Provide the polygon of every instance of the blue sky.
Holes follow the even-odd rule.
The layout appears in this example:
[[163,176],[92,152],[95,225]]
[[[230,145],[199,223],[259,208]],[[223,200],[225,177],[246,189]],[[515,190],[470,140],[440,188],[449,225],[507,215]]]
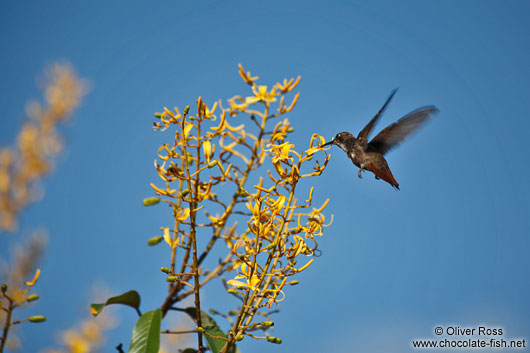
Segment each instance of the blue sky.
[[[454,324],[462,327],[484,325],[504,328],[506,339],[530,337],[529,185],[527,181],[530,120],[530,77],[529,4],[521,1],[371,1],[284,2],[204,1],[199,4],[178,1],[2,2],[0,6],[0,144],[12,144],[23,119],[25,101],[40,96],[34,80],[51,61],[68,60],[92,83],[92,90],[64,132],[68,148],[58,161],[55,173],[44,181],[45,199],[23,212],[19,235],[1,238],[1,257],[34,228],[46,227],[50,239],[41,267],[43,273],[37,288],[42,300],[33,310],[48,316],[47,324],[24,327],[24,351],[31,352],[54,345],[54,333],[84,319],[93,283],[106,284],[114,294],[134,288],[142,294],[144,311],[161,304],[166,288],[159,267],[167,264],[165,249],[146,248],[146,239],[157,234],[168,218],[158,209],[141,207],[141,199],[152,194],[148,184],[158,179],[152,166],[158,146],[166,141],[151,129],[153,113],[167,107],[191,105],[200,95],[208,102],[248,92],[236,73],[239,62],[269,85],[285,77],[302,76],[299,104],[288,117],[297,130],[292,138],[298,149],[304,148],[313,132],[330,138],[340,131],[359,132],[396,86],[400,89],[376,128],[376,132],[415,108],[433,103],[441,112],[419,133],[388,155],[388,162],[401,188],[400,193],[368,174],[358,180],[357,170],[340,150],[334,146],[329,166],[317,182],[316,199],[332,199],[327,209],[335,217],[319,244],[323,254],[301,278],[301,284],[289,290],[277,316],[274,334],[285,340],[281,346],[247,340],[241,343],[242,352],[306,352],[335,351],[409,352],[411,338],[434,337],[433,327]],[[106,352],[121,341],[127,346],[135,317],[133,312],[119,309],[122,325],[111,334]],[[205,303],[225,305],[213,289],[206,289]]]

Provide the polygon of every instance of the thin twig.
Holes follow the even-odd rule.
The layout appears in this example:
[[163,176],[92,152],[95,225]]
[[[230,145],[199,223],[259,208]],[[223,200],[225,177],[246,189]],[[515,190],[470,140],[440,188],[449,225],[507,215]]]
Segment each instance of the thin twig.
[[11,321],[12,313],[13,309],[15,308],[15,304],[13,300],[8,296],[4,293],[3,296],[7,299],[8,303],[8,306],[6,312],[5,323],[4,325],[2,337],[0,337],[0,353],[4,352],[4,348],[7,342],[7,339],[10,327],[12,323]]

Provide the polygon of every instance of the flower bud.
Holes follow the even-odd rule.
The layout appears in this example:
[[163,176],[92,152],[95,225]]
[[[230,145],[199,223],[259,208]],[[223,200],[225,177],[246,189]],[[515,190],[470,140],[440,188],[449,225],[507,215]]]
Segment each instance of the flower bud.
[[208,168],[210,169],[216,166],[217,166],[218,162],[218,160],[214,160],[212,161],[208,164]]
[[171,270],[165,267],[161,267],[160,270],[165,273],[168,274],[170,274],[171,271],[169,271]]
[[288,283],[291,285],[295,285],[299,284],[299,281],[298,280],[294,280]]
[[157,118],[161,118],[162,117],[162,113],[156,113],[153,115]]
[[188,104],[184,109],[183,113],[185,114],[183,115],[187,115],[189,112],[189,110],[190,108]]
[[294,128],[291,127],[287,129],[287,133],[288,132],[291,133],[289,132],[294,132]]
[[261,325],[261,326],[265,327],[269,327],[274,326],[274,322],[272,321],[264,321],[260,323]]
[[266,250],[270,250],[276,247],[277,243],[276,245],[276,242],[272,242],[274,243],[270,243],[267,247],[265,247]]
[[269,342],[277,344],[279,344],[283,341],[281,339],[276,337],[268,336],[267,339]]
[[189,190],[188,189],[184,189],[183,191],[182,189],[181,196],[183,197],[187,196],[189,194]]
[[192,165],[194,161],[194,160],[191,154],[189,152],[187,155],[187,163],[188,165]]
[[169,282],[175,282],[179,280],[179,278],[175,276],[170,276],[166,278],[166,281]]
[[37,294],[32,294],[30,295],[25,299],[29,302],[35,301],[36,300],[40,298],[41,297]]
[[32,316],[27,319],[27,320],[33,323],[38,323],[46,321],[46,317],[44,316]]
[[161,236],[157,236],[153,237],[148,240],[148,245],[150,246],[152,246],[156,245],[162,241],[163,237]]
[[203,333],[205,332],[205,329],[202,327],[197,326],[196,329],[198,332]]
[[160,202],[160,198],[156,197],[151,197],[143,200],[143,205],[146,206],[151,206],[156,204]]
[[235,338],[236,340],[237,341],[242,341],[244,337],[243,335],[239,335]]

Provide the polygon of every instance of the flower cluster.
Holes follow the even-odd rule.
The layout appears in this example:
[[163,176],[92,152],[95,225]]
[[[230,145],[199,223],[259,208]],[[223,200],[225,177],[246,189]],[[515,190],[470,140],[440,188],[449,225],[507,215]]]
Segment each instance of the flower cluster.
[[30,120],[23,125],[18,137],[18,143],[16,149],[0,148],[0,230],[14,230],[16,226],[16,219],[18,214],[25,206],[34,201],[33,189],[36,181],[51,170],[53,158],[57,156],[62,149],[62,142],[56,128],[59,123],[65,122],[79,105],[82,97],[87,92],[86,83],[78,78],[72,68],[67,65],[56,65],[48,71],[44,92],[47,104],[43,106],[35,101],[28,105],[26,111]]
[[[157,196],[143,200],[146,206],[164,202],[172,209],[173,225],[161,227],[162,234],[150,239],[149,244],[154,245],[164,240],[169,246],[171,253],[169,266],[161,268],[168,276],[170,291],[161,309],[164,315],[187,296],[194,296],[197,328],[201,328],[200,301],[200,288],[212,280],[226,274],[233,278],[224,281],[227,291],[242,301],[240,306],[225,316],[233,324],[226,336],[215,338],[226,340],[225,351],[246,335],[279,343],[280,339],[255,335],[254,330],[267,330],[271,325],[256,321],[257,316],[266,316],[270,307],[284,298],[284,286],[299,283],[291,278],[309,266],[317,248],[316,236],[322,235],[325,222],[323,211],[328,201],[317,208],[313,207],[313,187],[305,201],[299,202],[296,197],[296,188],[301,179],[320,175],[326,166],[330,156],[320,147],[324,139],[316,134],[312,136],[307,150],[298,153],[287,139],[294,130],[287,119],[277,121],[279,117],[288,113],[294,108],[300,96],[297,92],[287,104],[287,97],[299,84],[301,78],[285,80],[270,87],[257,84],[258,77],[254,77],[240,65],[239,73],[244,82],[251,86],[251,96],[235,96],[229,99],[225,108],[220,100],[209,106],[199,97],[195,112],[192,116],[189,105],[184,110],[166,108],[157,114],[153,128],[158,131],[172,131],[172,142],[160,146],[155,166],[162,183],[150,184]],[[205,268],[203,262],[220,240],[229,248],[214,268]],[[253,175],[268,161],[272,162],[272,171],[267,171],[268,181]],[[207,330],[197,329],[199,350],[202,351],[202,335],[210,336]],[[324,152],[324,159],[321,164],[313,157],[319,150]]]

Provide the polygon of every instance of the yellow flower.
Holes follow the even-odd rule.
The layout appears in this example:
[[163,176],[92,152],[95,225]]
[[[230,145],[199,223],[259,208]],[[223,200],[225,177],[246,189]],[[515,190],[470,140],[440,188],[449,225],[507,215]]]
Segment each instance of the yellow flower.
[[209,218],[213,225],[215,225],[219,224],[219,218],[220,220],[219,214],[215,214],[217,215],[215,217],[208,214],[207,215],[208,219]]
[[175,194],[177,191],[174,189],[169,189],[169,185],[168,184],[167,190],[163,190],[157,187],[152,183],[150,185],[155,191],[158,194],[170,196],[173,194]]
[[231,113],[234,111],[245,111],[248,105],[245,100],[240,96],[235,96],[228,100],[228,101],[230,105],[230,109],[231,115],[235,115]]
[[203,151],[207,162],[209,163],[212,156],[215,151],[215,145],[213,145],[213,152],[212,149],[212,145],[210,141],[208,140],[203,142]]
[[284,205],[285,205],[286,198],[282,195],[280,195],[277,200],[277,201],[273,203],[270,207],[270,208],[273,213],[273,214],[277,214],[282,210]]
[[293,247],[289,249],[288,248],[288,253],[287,258],[292,259],[296,257],[301,253],[305,254],[309,254],[311,253],[307,247],[307,246],[303,238],[299,236],[294,236],[295,243]]
[[242,78],[246,83],[250,85],[254,85],[254,81],[255,81],[259,78],[258,76],[252,77],[250,73],[251,72],[245,72],[245,71],[241,64],[238,64],[239,69],[239,73]]
[[301,78],[301,76],[298,76],[295,82],[293,78],[291,78],[288,82],[287,79],[285,79],[283,80],[283,84],[282,84],[278,82],[276,85],[277,88],[283,93],[289,92],[290,91],[296,87],[299,83]]
[[216,127],[211,127],[210,129],[214,130],[215,134],[219,134],[223,132],[226,129],[231,130],[229,131],[237,132],[241,131],[244,127],[246,125],[242,124],[240,125],[235,127],[231,126],[226,120],[226,112],[224,109],[221,114],[220,121],[219,125]]
[[253,97],[247,97],[245,101],[245,103],[249,104],[253,104],[259,101],[274,102],[277,100],[276,97],[278,95],[276,92],[276,88],[273,87],[269,93],[267,90],[267,86],[263,85],[259,85],[261,86],[252,86],[252,89],[255,96]]
[[168,227],[164,227],[166,228],[163,228],[164,234],[164,239],[169,246],[173,248],[177,246],[179,243],[179,238],[177,238],[174,240],[171,239],[170,233],[170,229]]
[[225,127],[226,117],[226,111],[223,110],[222,114],[221,112],[220,120],[221,118],[219,125],[216,127],[211,127],[212,130],[215,130],[216,133],[220,133],[224,130],[226,126]]
[[207,118],[208,116],[208,118],[212,116],[216,109],[218,104],[218,102],[215,102],[212,108],[210,109],[207,107],[205,107],[205,114]]
[[183,135],[185,140],[187,138],[191,130],[194,126],[192,123],[186,123],[186,125],[183,130]]
[[300,94],[301,93],[297,92],[291,103],[289,107],[285,107],[282,103],[281,111],[282,113],[286,113],[291,111],[293,109],[297,102],[299,98]]
[[185,220],[189,217],[190,211],[189,207],[184,209],[179,209],[176,215],[175,214],[175,219],[180,222]]
[[26,285],[30,286],[34,286],[40,275],[40,269],[37,268],[36,272],[32,281],[30,282],[25,282]]
[[322,227],[327,225],[324,225],[325,217],[321,212],[326,207],[329,202],[329,199],[327,199],[322,206],[318,209],[313,208],[313,211],[309,215],[308,221],[308,225],[305,229],[306,233],[310,235],[321,235],[323,232]]
[[273,131],[271,140],[274,142],[277,141],[283,142],[287,133],[290,131],[290,124],[287,118],[283,122],[279,122],[275,127]]
[[198,109],[199,116],[207,118],[210,118],[213,114],[217,107],[218,103],[216,101],[214,104],[212,108],[210,110],[204,102],[200,96],[197,101]]
[[[251,270],[246,263],[242,263],[240,267],[242,274],[237,276],[232,280],[227,281],[227,284],[236,287],[243,287],[248,288],[254,291],[259,291],[261,290],[257,287],[260,281],[258,277],[255,272],[251,274]],[[238,279],[242,279],[245,278],[247,283],[236,280]]]
[[209,184],[201,183],[199,186],[199,200],[203,201],[202,200],[208,199],[212,196],[211,194],[212,182],[211,180],[207,183]]
[[[306,155],[310,157],[311,156],[315,153],[321,150],[325,150],[321,146],[325,143],[325,139],[321,136],[317,134],[313,134],[311,137],[310,144],[310,149],[309,149],[305,151]],[[315,141],[318,141],[317,146],[313,146],[313,145]],[[328,148],[327,149],[331,148],[331,146]]]
[[310,266],[313,261],[313,259],[311,259],[311,260],[300,268],[295,271],[300,272],[304,270],[309,266]]
[[318,146],[316,147],[314,147],[307,150],[304,152],[308,155],[306,156],[311,156],[323,148],[320,147]]
[[290,161],[291,163],[294,159],[289,155],[291,152],[291,147],[292,149],[295,145],[288,142],[285,142],[285,143],[278,145],[271,144],[270,147],[269,151],[273,153],[274,155],[272,159],[273,164],[275,164],[279,161],[286,162]]

